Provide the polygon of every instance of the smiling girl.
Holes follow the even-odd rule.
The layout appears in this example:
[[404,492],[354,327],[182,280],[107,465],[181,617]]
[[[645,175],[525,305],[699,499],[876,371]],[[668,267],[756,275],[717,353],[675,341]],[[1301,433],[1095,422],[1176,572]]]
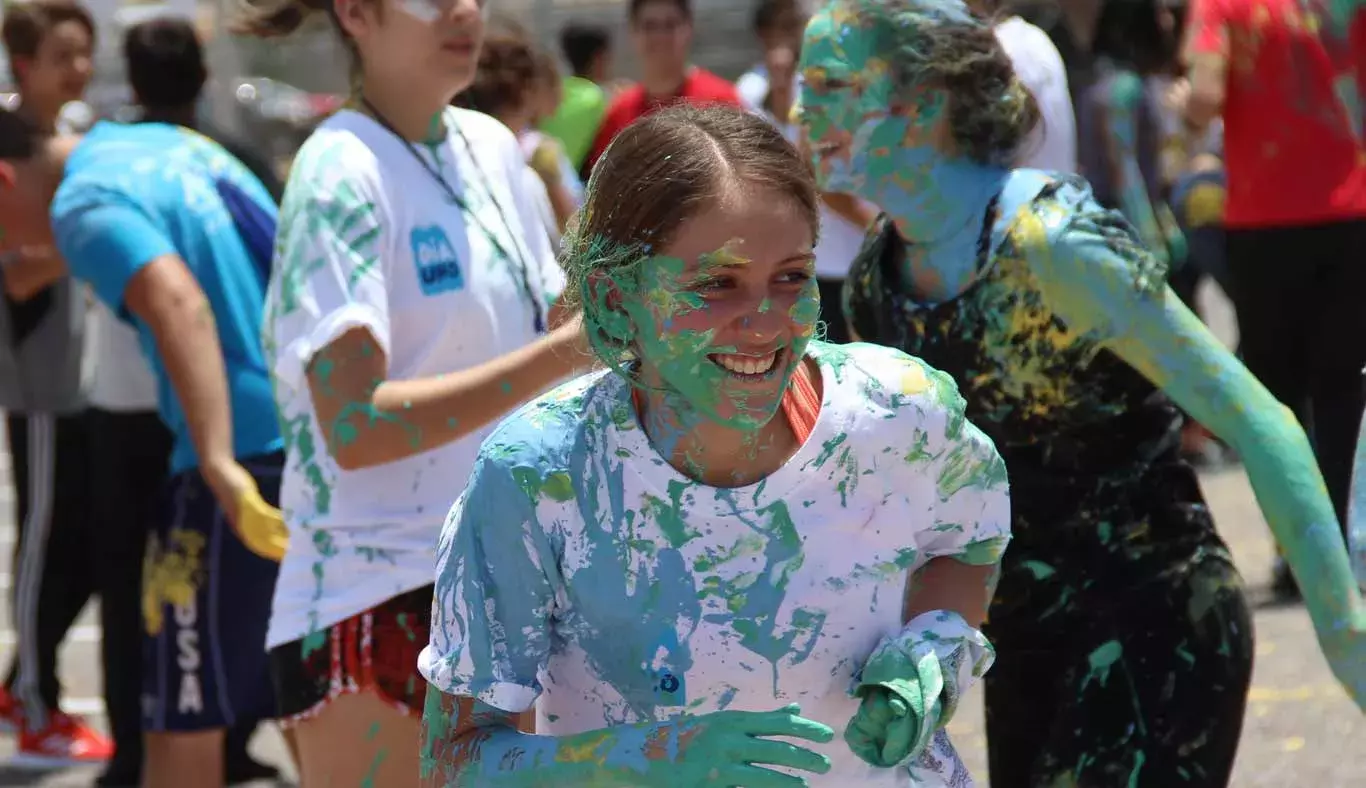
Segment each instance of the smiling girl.
[[473,0],[310,0],[262,8],[252,27],[258,34],[288,33],[312,10],[326,10],[354,56],[355,92],[350,103],[315,130],[294,161],[281,212],[263,334],[287,455],[280,506],[291,535],[275,592],[267,642],[282,718],[296,733],[304,785],[413,785],[417,778],[416,744],[424,683],[416,673],[417,651],[427,638],[434,550],[443,515],[470,473],[481,438],[501,415],[568,375],[587,360],[577,326],[546,333],[555,320],[548,305],[564,281],[524,190],[524,160],[512,132],[488,116],[446,106],[474,77],[484,24],[482,4]]
[[[425,716],[424,773],[430,785],[756,786],[961,785],[967,774],[942,730],[960,694],[991,665],[992,649],[977,630],[1009,532],[1005,472],[990,442],[965,420],[954,383],[935,370],[894,350],[812,342],[819,306],[812,266],[819,203],[809,169],[779,131],[760,117],[727,109],[677,106],[622,131],[595,169],[585,210],[564,251],[569,297],[582,304],[591,343],[609,370],[578,379],[522,408],[486,440],[468,486],[447,520],[440,544],[431,640],[419,662],[432,687]],[[535,704],[538,736],[517,733],[511,717]]]
[[1366,704],[1366,612],[1353,582],[1334,512],[1304,433],[1295,420],[1166,287],[1166,270],[1118,214],[1102,209],[1082,179],[1008,167],[1038,114],[988,25],[956,0],[833,0],[811,21],[803,49],[801,110],[822,187],[853,193],[880,206],[888,215],[852,268],[846,294],[851,327],[862,338],[923,355],[963,384],[968,415],[992,436],[1008,463],[1013,493],[1013,541],[987,627],[1001,658],[985,685],[991,779],[1000,786],[1225,786],[1238,745],[1252,662],[1252,622],[1237,572],[1205,506],[1195,474],[1180,458],[1178,405],[1238,449],[1266,519],[1303,584],[1319,643],[1339,679],[1359,704]]

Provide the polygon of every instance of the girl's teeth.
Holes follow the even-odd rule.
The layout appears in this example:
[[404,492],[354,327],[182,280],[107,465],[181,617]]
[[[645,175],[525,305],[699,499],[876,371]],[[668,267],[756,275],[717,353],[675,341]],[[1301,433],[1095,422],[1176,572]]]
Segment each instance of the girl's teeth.
[[760,358],[724,355],[716,357],[721,366],[732,372],[744,375],[752,375],[763,374],[770,370],[776,359],[776,353]]

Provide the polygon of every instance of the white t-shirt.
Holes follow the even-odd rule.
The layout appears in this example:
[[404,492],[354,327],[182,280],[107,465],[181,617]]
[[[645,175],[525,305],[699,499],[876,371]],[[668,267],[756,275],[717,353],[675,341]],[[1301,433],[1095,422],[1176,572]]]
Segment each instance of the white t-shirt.
[[93,299],[87,317],[87,328],[90,335],[88,350],[93,356],[93,379],[89,395],[90,404],[94,407],[106,411],[121,413],[156,412],[158,405],[156,381],[141,348],[136,330],[118,319],[109,307],[97,299]]
[[996,26],[995,35],[1010,59],[1018,77],[1034,96],[1042,115],[1041,125],[1035,128],[1021,148],[1018,166],[1070,174],[1077,172],[1076,123],[1065,68],[1058,50],[1044,31],[1019,17],[1010,17]]
[[[538,218],[524,188],[526,165],[513,134],[495,119],[473,112],[448,108],[445,119],[450,132],[442,143],[410,146],[367,117],[349,110],[334,115],[314,132],[295,158],[282,210],[263,332],[287,453],[280,506],[290,531],[290,547],[281,565],[267,640],[268,648],[293,641],[373,607],[397,595],[430,584],[436,541],[444,515],[465,483],[487,427],[453,443],[388,464],[354,471],[341,470],[328,452],[314,413],[305,371],[314,354],[351,328],[367,327],[387,355],[390,379],[424,378],[481,364],[530,343],[537,337],[527,286],[544,316],[564,280]],[[417,160],[414,151],[436,168],[479,220],[474,222]],[[489,233],[508,254],[500,254]]]
[[[581,377],[538,399],[503,421],[482,448],[476,471],[442,530],[430,642],[419,657],[420,672],[443,693],[472,696],[511,713],[536,706],[538,734],[569,735],[610,726],[727,709],[765,711],[800,702],[803,715],[842,731],[859,706],[850,694],[854,676],[881,638],[900,632],[908,576],[934,557],[953,556],[980,566],[998,561],[1010,534],[1006,470],[991,441],[963,418],[964,403],[949,377],[896,350],[865,344],[835,346],[813,341],[809,354],[819,362],[824,399],[811,435],[782,467],[755,485],[732,489],[709,488],[679,473],[661,458],[635,419],[627,383],[610,372]],[[841,738],[816,747],[835,764],[828,776],[807,778],[812,786],[964,786],[972,783],[942,730],[927,755],[910,769],[873,769],[854,756]]]

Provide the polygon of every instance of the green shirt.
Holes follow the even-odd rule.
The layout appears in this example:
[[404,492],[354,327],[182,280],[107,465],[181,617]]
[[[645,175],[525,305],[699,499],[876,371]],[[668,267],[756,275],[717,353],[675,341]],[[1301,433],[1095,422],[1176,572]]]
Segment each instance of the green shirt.
[[607,98],[603,90],[595,83],[585,78],[571,76],[564,79],[562,100],[555,114],[541,124],[541,130],[561,141],[567,155],[575,168],[581,167],[592,146],[597,131],[606,112]]

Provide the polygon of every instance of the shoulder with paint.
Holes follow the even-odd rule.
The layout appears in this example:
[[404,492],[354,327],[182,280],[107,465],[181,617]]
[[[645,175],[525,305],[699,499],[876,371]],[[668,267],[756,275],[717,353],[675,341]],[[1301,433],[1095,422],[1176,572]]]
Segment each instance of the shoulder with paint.
[[372,122],[357,113],[348,111],[333,115],[317,127],[298,150],[290,167],[289,180],[289,192],[302,197],[313,197],[320,191],[327,191],[329,186],[364,182],[378,185],[383,169],[372,138]]
[[480,450],[480,458],[509,466],[566,464],[590,443],[589,435],[599,435],[606,426],[618,424],[624,419],[632,419],[629,395],[625,394],[625,383],[610,371],[599,371],[574,378],[524,404],[502,419],[484,441]]
[[894,348],[864,343],[834,345],[813,343],[814,355],[822,367],[826,401],[830,406],[848,412],[841,415],[853,431],[875,435],[888,429],[890,423],[913,430],[926,421],[939,421],[945,418],[961,418],[966,405],[953,378],[924,361]]

